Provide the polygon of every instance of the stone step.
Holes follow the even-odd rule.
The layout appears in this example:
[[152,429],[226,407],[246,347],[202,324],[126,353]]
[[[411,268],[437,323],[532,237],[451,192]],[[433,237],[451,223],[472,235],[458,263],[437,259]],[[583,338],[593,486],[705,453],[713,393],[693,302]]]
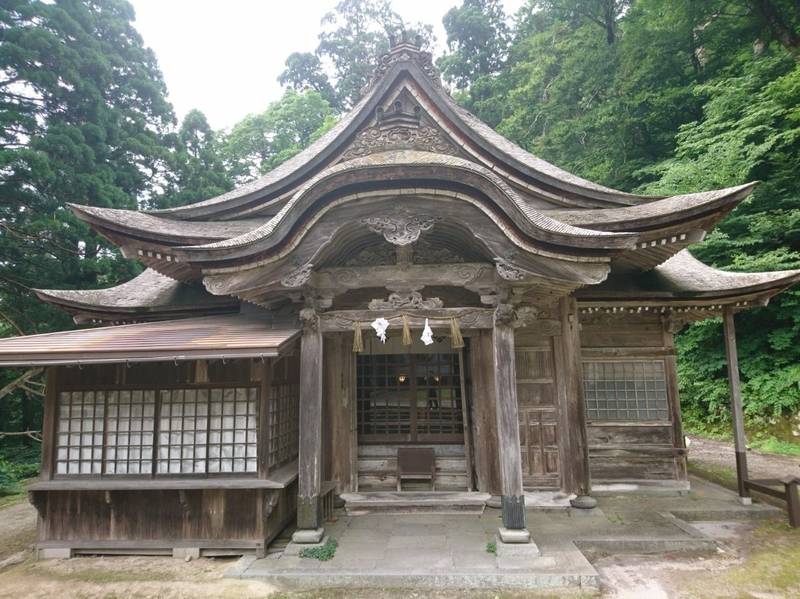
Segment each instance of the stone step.
[[421,491],[409,492],[399,492],[382,491],[378,492],[346,493],[340,495],[345,502],[345,506],[348,516],[379,513],[384,514],[434,513],[455,513],[459,514],[470,513],[482,513],[490,497],[488,493],[468,492],[425,492]]

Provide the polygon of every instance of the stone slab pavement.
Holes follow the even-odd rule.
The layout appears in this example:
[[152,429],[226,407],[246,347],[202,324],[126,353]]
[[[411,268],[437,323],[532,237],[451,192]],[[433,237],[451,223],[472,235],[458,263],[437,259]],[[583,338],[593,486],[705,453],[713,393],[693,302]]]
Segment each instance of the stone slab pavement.
[[740,506],[734,493],[695,478],[689,496],[661,497],[614,496],[599,498],[599,509],[589,511],[563,510],[528,510],[528,526],[541,553],[538,557],[506,564],[487,550],[487,543],[494,541],[501,522],[499,510],[487,508],[481,515],[423,514],[345,516],[342,511],[335,522],[325,523],[326,534],[338,541],[338,547],[331,561],[318,561],[287,552],[241,563],[231,576],[262,579],[287,589],[346,587],[439,588],[510,588],[595,587],[598,583],[598,573],[581,551],[590,550],[611,553],[715,550],[717,541],[705,532],[715,529],[707,522],[775,516],[778,511],[768,505]]

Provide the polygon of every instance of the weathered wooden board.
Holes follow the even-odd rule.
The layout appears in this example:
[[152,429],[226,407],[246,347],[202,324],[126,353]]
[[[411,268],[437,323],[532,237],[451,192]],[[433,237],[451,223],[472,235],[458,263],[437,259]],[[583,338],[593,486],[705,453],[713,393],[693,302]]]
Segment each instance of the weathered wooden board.
[[586,427],[592,480],[603,482],[633,480],[687,480],[686,459],[681,425],[674,350],[672,334],[657,316],[625,320],[610,318],[603,322],[594,321],[590,324],[583,324],[581,331],[582,355],[584,359],[607,360],[658,360],[663,362],[669,412],[668,418],[662,422],[592,422]]
[[107,492],[99,491],[36,491],[41,516],[38,536],[39,542],[70,541],[83,544],[101,541],[127,541],[129,547],[135,547],[137,541],[144,543],[158,541],[167,547],[191,540],[199,546],[212,544],[218,540],[236,548],[236,541],[254,541],[263,544],[278,535],[294,514],[296,499],[296,483],[286,489],[276,490],[257,489],[249,490],[136,490]]
[[[517,334],[515,341],[516,374],[523,482],[525,489],[558,488],[561,480],[561,474],[559,450],[559,423],[553,345],[550,337],[545,338],[527,334]],[[523,339],[526,345],[519,345]]]
[[[397,445],[360,445],[358,453],[358,487],[360,491],[396,490]],[[434,449],[436,462],[436,490],[465,491],[468,483],[465,449],[463,445],[435,445],[427,445]]]

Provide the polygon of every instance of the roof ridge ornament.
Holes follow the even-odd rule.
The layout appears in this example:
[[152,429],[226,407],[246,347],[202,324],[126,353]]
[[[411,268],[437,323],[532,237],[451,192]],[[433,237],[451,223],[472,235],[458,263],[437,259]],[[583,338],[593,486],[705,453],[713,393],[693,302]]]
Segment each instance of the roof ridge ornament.
[[409,40],[409,33],[402,29],[400,39],[390,33],[390,50],[382,55],[380,57],[371,81],[361,90],[363,96],[379,82],[394,64],[402,62],[414,62],[436,88],[442,88],[441,74],[434,64],[432,53],[422,50],[423,39],[421,35],[415,34],[413,41]]

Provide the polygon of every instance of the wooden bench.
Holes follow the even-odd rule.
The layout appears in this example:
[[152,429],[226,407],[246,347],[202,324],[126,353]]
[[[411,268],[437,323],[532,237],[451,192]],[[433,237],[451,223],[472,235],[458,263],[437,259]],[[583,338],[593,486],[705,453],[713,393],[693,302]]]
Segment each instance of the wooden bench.
[[402,479],[426,480],[430,480],[431,484],[431,490],[435,492],[435,477],[436,463],[434,450],[431,448],[398,448],[397,453],[397,492],[402,491]]

